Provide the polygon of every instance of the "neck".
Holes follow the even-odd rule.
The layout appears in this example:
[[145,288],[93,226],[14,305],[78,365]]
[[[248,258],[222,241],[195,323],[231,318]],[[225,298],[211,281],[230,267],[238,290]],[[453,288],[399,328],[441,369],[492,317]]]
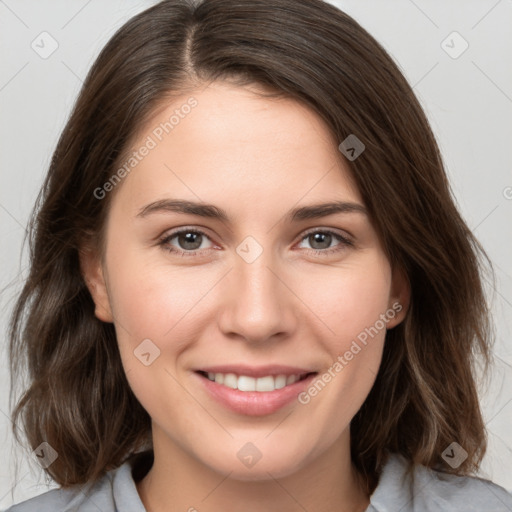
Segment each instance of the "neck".
[[275,478],[270,470],[261,480],[239,480],[230,478],[230,473],[222,475],[173,442],[153,425],[154,463],[145,477],[135,484],[147,512],[162,512],[172,510],[211,512],[221,510],[225,512],[236,512],[243,508],[244,512],[274,512],[286,510],[316,512],[364,512],[369,504],[369,499],[362,487],[360,477],[351,463],[348,431],[327,451],[287,476]]

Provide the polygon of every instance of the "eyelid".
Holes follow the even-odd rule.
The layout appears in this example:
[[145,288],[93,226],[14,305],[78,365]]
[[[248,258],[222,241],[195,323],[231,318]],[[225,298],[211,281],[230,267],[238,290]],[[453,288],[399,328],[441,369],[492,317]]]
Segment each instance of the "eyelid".
[[352,235],[348,236],[344,234],[339,233],[336,229],[330,228],[314,227],[302,233],[298,243],[302,242],[312,234],[318,233],[329,234],[340,242],[334,246],[325,249],[303,248],[302,250],[314,255],[327,256],[340,253],[354,247],[355,245]]
[[[187,233],[192,232],[201,235],[209,240],[214,244],[210,236],[203,227],[182,226],[163,234],[158,239],[158,244],[167,251],[182,256],[199,256],[215,247],[211,247],[204,249],[197,249],[188,251],[170,246],[169,241],[182,233]],[[322,249],[310,249],[306,248],[301,250],[316,254],[328,254],[338,252],[349,246],[354,247],[353,236],[344,231],[342,234],[334,228],[315,226],[301,233],[300,237],[294,245],[303,241],[310,235],[316,233],[322,233],[332,235],[339,240],[339,243],[333,247]]]
[[[214,246],[217,245],[212,239],[212,237],[205,228],[201,227],[186,226],[182,226],[165,232],[157,238],[157,243],[160,245],[164,244],[168,241],[183,233],[187,233],[191,232],[194,233],[199,234],[208,239]],[[198,249],[194,251],[196,252],[202,252],[210,249],[214,247],[212,247],[205,249]],[[195,253],[192,251],[182,251],[188,253]],[[180,248],[175,251],[179,252]]]
[[307,230],[301,234],[300,241],[310,234],[318,232],[327,233],[335,235],[340,237],[348,242],[353,242],[354,237],[346,231],[342,231],[334,228],[322,227],[317,226]]

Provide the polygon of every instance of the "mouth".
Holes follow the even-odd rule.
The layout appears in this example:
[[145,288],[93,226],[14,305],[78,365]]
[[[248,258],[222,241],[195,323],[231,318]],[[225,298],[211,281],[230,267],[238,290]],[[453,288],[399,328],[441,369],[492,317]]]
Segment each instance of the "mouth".
[[318,372],[306,371],[304,369],[279,366],[260,368],[225,366],[192,371],[192,374],[199,386],[208,397],[226,409],[239,415],[250,416],[260,416],[269,415],[293,404],[299,405],[297,398],[313,381]]
[[272,392],[292,385],[295,383],[308,379],[310,376],[317,375],[318,372],[312,372],[288,374],[267,375],[260,377],[255,377],[248,375],[238,375],[234,373],[208,372],[199,370],[196,373],[207,379],[220,385],[234,390],[238,390],[244,392]]

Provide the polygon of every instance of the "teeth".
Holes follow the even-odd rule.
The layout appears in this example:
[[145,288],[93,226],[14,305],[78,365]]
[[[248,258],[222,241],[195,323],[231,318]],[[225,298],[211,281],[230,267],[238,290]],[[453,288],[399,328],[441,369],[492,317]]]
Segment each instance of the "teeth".
[[275,387],[276,389],[280,389],[286,386],[286,380],[287,380],[285,375],[279,375],[275,377]]
[[258,379],[246,376],[240,376],[237,380],[237,388],[241,391],[256,391],[256,383]]
[[291,375],[287,377],[286,384],[287,385],[293,384],[295,382],[299,379],[299,377],[295,375]]
[[208,379],[224,386],[246,392],[256,391],[261,392],[267,392],[276,390],[292,384],[300,380],[301,375],[287,375],[268,376],[257,378],[242,375],[238,376],[232,373],[225,374],[208,372]]
[[237,389],[237,379],[236,375],[232,374],[227,374],[224,376],[224,380],[223,384],[228,387],[233,389]]
[[256,391],[262,392],[266,392],[275,390],[275,382],[274,377],[270,376],[266,376],[268,377],[258,378],[256,381]]

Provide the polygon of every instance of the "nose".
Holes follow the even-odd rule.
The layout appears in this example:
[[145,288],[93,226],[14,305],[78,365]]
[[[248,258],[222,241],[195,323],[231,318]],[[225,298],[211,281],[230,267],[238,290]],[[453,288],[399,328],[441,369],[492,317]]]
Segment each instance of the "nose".
[[293,333],[297,325],[297,299],[290,286],[290,278],[289,273],[283,273],[283,267],[273,260],[269,251],[264,250],[260,256],[253,262],[249,263],[236,255],[233,269],[226,277],[223,284],[221,307],[218,318],[219,326],[224,335],[232,338],[237,337],[251,343],[258,343],[288,337]]

